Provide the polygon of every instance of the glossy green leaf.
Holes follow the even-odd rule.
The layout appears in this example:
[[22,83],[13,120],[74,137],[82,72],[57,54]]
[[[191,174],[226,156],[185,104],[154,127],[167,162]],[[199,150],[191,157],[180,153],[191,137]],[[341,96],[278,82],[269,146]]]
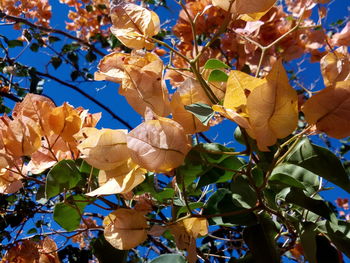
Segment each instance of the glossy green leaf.
[[350,257],[350,223],[343,221],[338,221],[338,225],[331,222],[326,222],[325,226],[326,226],[327,233],[326,233],[331,240],[339,250],[340,250],[348,256],[346,257]]
[[232,183],[231,184],[232,197],[234,202],[238,207],[247,208],[247,209],[251,208],[255,206],[257,201],[257,197],[254,189],[249,185],[249,181],[246,176],[242,175],[240,175],[233,179]]
[[229,148],[217,143],[207,143],[203,144],[199,144],[195,146],[194,150],[198,152],[206,163],[215,164],[221,163],[222,161],[231,156],[231,157],[233,156],[228,153],[233,152],[234,152],[234,148]]
[[[215,165],[210,169],[202,175],[201,175],[197,184],[197,188],[198,188],[211,184],[216,183],[220,183],[230,181],[235,174],[234,170],[235,171],[239,171],[241,167],[245,165],[240,159],[234,156],[228,156],[223,160],[219,163],[215,163]],[[211,165],[210,163],[209,166]]]
[[210,224],[223,225],[249,225],[256,224],[257,219],[254,213],[236,205],[232,197],[232,192],[227,189],[222,188],[217,190],[209,199],[204,209],[203,214],[208,215],[219,214],[232,213],[236,213],[236,214],[213,217],[209,221]]
[[81,179],[80,173],[73,160],[62,160],[53,167],[49,172],[46,179],[46,185],[45,190],[46,198],[48,199],[57,195],[61,193],[66,190],[72,189],[78,184]]
[[275,168],[272,172],[271,176],[269,181],[283,183],[284,185],[296,187],[303,189],[307,189],[310,195],[314,193],[318,190],[320,182],[317,175],[309,170],[295,164],[283,163]]
[[224,72],[220,70],[214,69],[216,70],[214,70],[209,74],[208,81],[211,82],[227,82],[228,78],[228,75]]
[[290,186],[295,187],[302,189],[305,189],[305,187],[302,183],[290,176],[285,174],[282,174],[278,173],[280,174],[275,174],[270,177],[269,180],[270,183],[278,183],[282,184],[286,186]]
[[49,36],[48,39],[50,44],[56,42],[60,41],[61,39],[55,36]]
[[139,195],[145,193],[149,193],[156,199],[160,202],[162,202],[173,197],[175,193],[174,189],[170,188],[165,188],[161,190],[155,188],[155,175],[150,173],[146,175],[146,179],[139,185],[135,188],[135,193]]
[[[204,205],[204,203],[200,202],[197,202],[193,203],[189,203],[189,207],[191,210],[191,211],[198,208],[202,208]],[[182,206],[177,212],[177,217],[178,219],[180,215],[188,212],[188,209],[186,205],[184,206]]]
[[185,258],[181,255],[177,254],[163,254],[149,262],[152,263],[186,263],[186,262]]
[[51,63],[54,68],[56,69],[62,64],[62,60],[61,58],[57,56],[53,56],[51,59]]
[[63,228],[68,231],[73,231],[79,227],[81,219],[81,215],[83,214],[84,209],[88,203],[88,199],[85,196],[81,195],[77,195],[75,196],[71,196],[66,199],[66,202],[59,203],[55,205],[53,216],[54,220]]
[[291,154],[286,158],[286,162],[296,164],[318,175],[340,187],[350,193],[350,180],[349,176],[346,172],[341,162],[336,155],[327,149],[313,144],[306,138],[299,143]]
[[291,203],[311,211],[327,219],[331,219],[331,215],[333,212],[327,204],[322,200],[317,200],[309,197],[301,190],[302,189],[289,187],[284,189],[278,194],[276,198],[284,201],[288,203]]
[[316,242],[317,246],[316,257],[317,263],[341,263],[339,257],[338,251],[331,244],[328,239],[324,236],[320,235],[316,236]]
[[8,47],[11,48],[18,47],[22,47],[23,45],[23,41],[19,40],[9,40],[8,42],[7,40]]
[[184,106],[186,110],[190,112],[204,124],[202,125],[208,125],[209,122],[214,115],[215,113],[209,105],[201,103],[193,103],[195,104],[186,105]]
[[317,234],[316,229],[316,225],[310,222],[306,222],[302,224],[300,232],[300,240],[304,253],[305,258],[310,262],[308,263],[317,263],[316,254],[317,250],[316,241],[316,236]]
[[100,263],[109,263],[111,262],[126,263],[127,261],[128,250],[119,250],[115,248],[105,239],[103,234],[100,234],[97,239],[92,240],[90,244],[91,248],[92,248],[92,252],[97,258]]
[[205,63],[204,68],[207,69],[215,69],[226,68],[230,68],[229,66],[220,60],[216,59],[210,59]]
[[246,227],[243,231],[243,238],[247,245],[254,259],[255,263],[280,263],[280,255],[275,241],[276,231],[275,226],[271,219],[268,215],[263,214],[259,216],[259,224],[254,225]]

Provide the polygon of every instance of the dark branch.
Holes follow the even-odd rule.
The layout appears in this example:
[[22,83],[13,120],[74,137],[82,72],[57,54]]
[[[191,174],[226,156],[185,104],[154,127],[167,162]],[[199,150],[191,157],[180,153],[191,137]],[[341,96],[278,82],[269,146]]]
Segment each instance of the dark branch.
[[15,102],[20,102],[22,101],[21,98],[19,98],[14,95],[10,93],[2,92],[0,92],[0,96],[3,97],[7,98]]
[[98,54],[102,56],[105,56],[106,54],[98,49],[93,45],[89,43],[66,32],[58,29],[44,27],[44,26],[34,24],[23,18],[14,16],[8,15],[0,11],[0,19],[5,19],[13,21],[17,23],[22,23],[32,28],[35,28],[45,32],[52,33],[54,33],[62,35],[78,42],[81,44],[86,46]]
[[40,72],[36,72],[37,75],[51,79],[74,90],[81,94],[88,99],[103,109],[110,114],[113,118],[117,120],[130,130],[134,128],[127,122],[120,117],[115,114],[112,110],[99,101],[97,100],[93,97],[76,86],[75,86],[60,79],[49,74]]

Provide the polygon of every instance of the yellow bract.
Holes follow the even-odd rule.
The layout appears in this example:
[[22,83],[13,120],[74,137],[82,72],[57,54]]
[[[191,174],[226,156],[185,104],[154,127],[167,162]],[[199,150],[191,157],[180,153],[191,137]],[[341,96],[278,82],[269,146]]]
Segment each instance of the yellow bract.
[[217,105],[213,106],[213,109],[229,119],[234,121],[241,127],[246,129],[249,135],[257,141],[258,148],[262,151],[268,151],[267,147],[275,144],[278,139],[286,137],[293,132],[296,127],[298,117],[297,92],[289,85],[287,75],[280,59],[274,65],[271,71],[265,79],[256,78],[239,71],[232,71],[229,76],[226,93],[223,106]]
[[147,107],[151,108],[158,116],[166,116],[170,114],[168,92],[162,77],[163,75],[163,62],[158,56],[152,53],[139,51],[134,51],[130,54],[118,53],[113,53],[104,57],[99,64],[99,71],[95,75],[95,80],[107,80],[122,84],[118,92],[125,97],[130,105],[140,114],[143,116]]
[[146,170],[133,163],[130,158],[128,161],[117,167],[112,170],[106,171],[101,169],[98,176],[98,180],[100,187],[93,191],[86,195],[93,196],[102,195],[119,194],[123,194],[133,191],[131,190],[144,181],[145,177]]
[[1,134],[0,139],[2,139],[2,143],[1,143],[6,150],[7,154],[17,157],[25,156],[29,156],[37,150],[41,145],[41,137],[40,130],[36,124],[31,119],[25,118],[20,118],[12,120],[6,116],[0,117],[0,132]]
[[173,119],[180,124],[181,124],[187,134],[192,134],[205,131],[209,129],[209,126],[203,125],[199,119],[195,117],[192,113],[188,112],[183,106],[188,105],[195,103],[211,104],[203,89],[197,81],[189,77],[177,90],[172,97],[171,106]]
[[250,136],[256,139],[259,149],[263,151],[268,151],[267,147],[275,144],[277,140],[286,137],[294,131],[297,125],[298,117],[298,100],[296,91],[288,84],[288,77],[283,67],[281,60],[278,60],[274,65],[271,71],[266,78],[266,83],[254,89],[248,97],[247,102],[247,110],[250,124],[252,128],[247,130]]
[[77,133],[81,128],[82,123],[79,114],[76,109],[75,109],[67,103],[64,103],[62,106],[54,108],[51,112],[49,116],[49,120],[48,120],[50,128],[54,133],[62,137],[65,141],[69,142],[74,140],[73,135]]
[[234,110],[240,113],[244,116],[247,113],[245,108],[247,103],[247,98],[252,91],[257,87],[267,82],[266,80],[253,77],[241,71],[234,70],[230,72],[229,77],[227,83],[227,88],[225,96],[223,105],[225,108]]
[[106,217],[103,222],[104,226],[105,226],[104,235],[107,241],[114,247],[121,250],[127,250],[135,247],[143,242],[147,239],[147,230],[148,226],[144,213],[134,210],[121,208],[113,212]]
[[[250,1],[244,0],[235,0],[232,5],[230,11],[231,13],[238,14],[248,14],[250,18],[256,20],[260,18],[265,13],[275,4],[276,0],[248,0]],[[221,8],[227,11],[229,11],[230,4],[233,0],[212,0],[213,5]],[[247,21],[249,20],[243,19]]]
[[147,50],[153,49],[154,45],[148,38],[158,34],[160,27],[160,21],[158,15],[152,11],[147,10],[147,9],[132,3],[121,3],[114,7],[111,11],[111,17],[113,26],[111,27],[111,31],[123,44],[129,48],[138,49],[146,48]]
[[132,160],[142,167],[150,171],[159,172],[167,172],[181,165],[190,147],[187,136],[186,136],[182,127],[176,121],[161,117],[156,117],[156,120],[148,120],[143,123],[130,132],[127,137],[127,144],[130,151]]
[[339,139],[350,136],[350,80],[337,82],[334,87],[330,86],[321,91],[309,99],[302,108],[303,113],[304,112],[306,121],[310,124],[316,124],[318,130],[324,132],[330,136]]
[[174,235],[176,244],[179,249],[185,249],[188,253],[187,259],[189,263],[194,263],[197,261],[196,242],[196,238],[200,236],[204,236],[208,234],[208,221],[204,218],[188,218],[174,224],[170,226],[170,232]]
[[93,167],[103,170],[111,170],[125,163],[130,156],[127,148],[126,141],[126,130],[119,130],[105,129],[99,130],[95,128],[84,128],[74,137],[81,142],[77,147],[82,154],[81,158],[82,158]]
[[346,46],[338,48],[336,51],[329,53],[323,57],[320,62],[321,66],[322,76],[323,74],[324,83],[326,87],[333,85],[339,81],[350,80],[350,56],[347,50]]

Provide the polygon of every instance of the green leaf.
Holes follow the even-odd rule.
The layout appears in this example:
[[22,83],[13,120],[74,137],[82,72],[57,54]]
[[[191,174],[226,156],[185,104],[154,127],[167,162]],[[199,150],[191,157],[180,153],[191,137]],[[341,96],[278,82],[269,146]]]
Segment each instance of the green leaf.
[[57,195],[61,193],[66,190],[72,189],[78,184],[81,179],[80,173],[73,160],[62,160],[53,167],[49,172],[46,179],[46,184],[45,191],[47,200],[48,199]]
[[254,189],[249,185],[249,181],[246,176],[242,175],[240,175],[233,179],[231,186],[232,196],[233,200],[236,205],[236,206],[249,209],[255,206],[257,201],[257,197]]
[[208,81],[211,82],[227,82],[228,78],[228,75],[224,72],[220,70],[214,70],[209,74]]
[[92,62],[94,62],[97,58],[97,57],[92,51],[88,51],[88,52],[85,57],[86,60],[91,63]]
[[73,231],[79,227],[81,219],[81,215],[83,214],[84,209],[87,205],[88,204],[88,200],[85,196],[81,195],[77,195],[73,196],[69,196],[66,200],[66,202],[59,203],[55,205],[53,216],[54,220],[62,227],[66,230],[69,231]]
[[52,66],[56,69],[62,64],[62,59],[60,57],[56,56],[55,56],[51,58],[51,62]]
[[196,104],[186,105],[184,106],[186,110],[190,112],[196,117],[204,124],[202,125],[208,125],[208,124],[210,120],[214,115],[215,113],[209,105],[201,103],[194,103]]
[[38,51],[40,46],[38,45],[40,44],[34,43],[30,46],[30,48],[33,52],[37,52]]
[[60,41],[61,39],[57,37],[53,36],[49,36],[48,39],[50,44],[56,42]]
[[317,250],[316,241],[316,237],[317,233],[316,230],[316,225],[312,223],[308,222],[306,222],[302,224],[302,225],[300,233],[300,239],[304,254],[305,258],[310,262],[308,263],[317,263],[316,254]]
[[[233,152],[234,152],[234,148],[229,148],[220,144],[216,143],[203,143],[205,144],[200,144],[196,145],[193,149],[199,153],[203,160],[207,163],[214,164],[218,164],[220,163],[227,158],[233,156],[228,153]],[[227,152],[228,154],[224,153]]]
[[173,197],[175,193],[174,189],[170,188],[165,188],[161,190],[156,190],[154,186],[155,184],[155,175],[153,174],[147,174],[145,179],[141,184],[136,187],[136,194],[142,194],[147,192],[151,194],[155,199],[160,202],[164,202],[165,200],[173,198]]
[[231,68],[228,65],[219,60],[215,59],[210,59],[205,63],[204,68],[207,69],[216,69],[227,68]]
[[238,213],[235,215],[219,216],[209,219],[209,224],[224,225],[230,224],[235,225],[249,225],[256,224],[257,220],[256,216],[254,213],[236,205],[232,197],[232,192],[227,189],[221,188],[216,191],[213,195],[211,195],[204,209],[203,214],[206,215],[220,214],[236,212]]
[[[241,160],[234,156],[227,156],[224,160],[217,164],[212,163],[216,165],[212,167],[213,168],[207,170],[204,174],[201,175],[197,184],[197,189],[210,184],[216,183],[229,182],[235,174],[234,170],[235,171],[239,171],[239,170],[244,164]],[[209,163],[207,167],[211,167],[211,163]]]
[[27,233],[28,234],[33,234],[37,233],[37,229],[36,228],[32,228],[28,230]]
[[329,181],[342,188],[350,194],[350,179],[345,170],[341,162],[337,156],[327,149],[313,144],[306,138],[299,143],[291,154],[286,158],[286,162],[296,164],[320,176]]
[[247,245],[256,263],[280,263],[280,255],[278,250],[277,245],[274,239],[276,235],[276,231],[275,226],[273,222],[267,214],[259,215],[259,224],[254,225],[246,227],[243,231],[243,238]]
[[313,194],[318,190],[320,182],[319,183],[318,175],[300,166],[294,164],[284,163],[275,168],[272,172],[271,176],[269,181],[274,182],[279,182],[285,185],[296,187],[303,189],[307,189],[308,194],[311,195]]
[[[189,207],[191,210],[191,211],[198,208],[202,208],[204,205],[204,203],[200,202],[197,202],[193,203],[189,203]],[[177,218],[179,218],[181,214],[189,212],[188,211],[188,210],[187,206],[182,206],[177,212]]]
[[341,263],[339,257],[338,251],[331,245],[328,239],[324,236],[318,235],[316,238],[317,248],[317,252],[316,257],[317,263],[331,263],[329,262],[336,263]]
[[23,41],[19,40],[9,40],[8,42],[7,40],[8,47],[11,48],[18,47],[22,47],[23,45]]
[[80,173],[84,173],[90,175],[92,173],[93,176],[97,177],[99,173],[99,169],[95,168],[90,165],[84,160],[80,159],[81,161],[81,165],[80,163],[79,169]]
[[285,202],[294,204],[311,211],[327,219],[331,219],[331,215],[333,212],[330,208],[324,201],[311,198],[305,195],[305,193],[301,190],[302,189],[289,187],[284,189],[278,194],[276,198],[285,201]]
[[156,258],[149,262],[152,263],[186,263],[186,262],[185,258],[181,255],[175,254],[164,254]]
[[115,248],[107,241],[106,240],[103,234],[101,233],[98,237],[98,238],[91,241],[90,245],[92,249],[92,252],[97,258],[100,263],[109,263],[111,262],[126,263],[127,261],[128,250],[119,250]]
[[326,227],[327,233],[326,233],[331,240],[334,245],[340,250],[348,256],[346,257],[350,257],[350,223],[343,221],[338,221],[338,225],[331,222],[326,222]]
[[75,70],[71,72],[70,77],[71,75],[71,80],[74,81],[79,77],[80,73],[78,70]]

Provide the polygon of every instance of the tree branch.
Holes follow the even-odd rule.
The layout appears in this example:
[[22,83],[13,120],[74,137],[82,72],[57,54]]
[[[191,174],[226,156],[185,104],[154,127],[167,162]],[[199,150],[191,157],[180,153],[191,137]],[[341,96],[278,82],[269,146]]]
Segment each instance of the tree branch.
[[98,49],[93,45],[84,40],[83,40],[68,33],[64,31],[57,29],[44,27],[44,26],[34,24],[23,18],[14,16],[8,15],[1,11],[0,12],[0,19],[5,19],[13,21],[17,23],[22,23],[32,28],[35,28],[42,31],[50,33],[54,33],[62,35],[78,42],[83,45],[88,47],[92,50],[98,54],[102,56],[105,56],[106,54]]
[[76,91],[81,94],[88,99],[103,109],[108,113],[115,119],[117,120],[129,129],[133,129],[133,127],[126,121],[120,117],[115,114],[112,110],[96,99],[87,93],[76,86],[62,80],[47,73],[39,72],[37,71],[36,73],[37,75],[51,79]]

